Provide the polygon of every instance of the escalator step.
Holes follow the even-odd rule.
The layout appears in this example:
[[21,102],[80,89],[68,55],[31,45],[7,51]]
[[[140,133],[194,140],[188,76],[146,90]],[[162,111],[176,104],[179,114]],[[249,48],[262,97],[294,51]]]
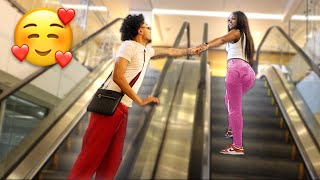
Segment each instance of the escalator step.
[[[251,115],[244,114],[243,117],[244,123],[244,127],[249,128],[247,127],[252,127],[256,126],[256,127],[275,128],[279,128],[280,126],[280,118],[278,117],[269,118],[265,117],[259,117]],[[223,113],[220,113],[212,114],[210,118],[211,118],[211,123],[216,126],[218,125],[227,127],[228,121],[228,116],[227,112]]]
[[[211,80],[211,86],[214,87],[215,85],[224,84],[225,84],[225,77],[212,77]],[[254,87],[264,87],[264,83],[265,81],[261,79],[256,79],[255,84],[254,82]]]
[[251,176],[243,174],[243,175],[230,174],[218,173],[211,173],[211,179],[228,180],[266,180],[279,179],[279,178],[267,176]]
[[[253,139],[248,139],[244,138],[243,147],[244,145],[245,155],[248,156],[271,157],[272,157],[280,159],[291,160],[291,146],[283,143],[270,142],[266,143],[265,141],[261,141]],[[231,140],[223,138],[212,138],[211,141],[212,148],[211,151],[213,153],[219,153],[219,151],[223,149],[233,142],[231,142]]]
[[[275,129],[269,128],[270,129],[254,128],[250,128],[244,127],[243,130],[243,139],[246,140],[250,139],[258,141],[263,141],[266,143],[268,142],[285,143],[285,133],[283,130],[279,129]],[[226,128],[225,126],[212,126],[211,129],[211,138],[219,137],[223,137],[225,132]]]
[[[268,88],[262,87],[254,87],[254,86],[246,92],[245,95],[255,96],[256,95],[267,95],[268,90],[266,89]],[[225,94],[226,89],[225,85],[219,85],[221,86],[216,86],[211,88],[211,94]]]
[[58,163],[56,169],[54,166],[53,168],[53,163],[50,164],[49,168],[52,170],[67,171],[68,173],[71,169],[78,155],[78,153],[68,152],[58,153]]
[[[258,104],[264,106],[272,106],[271,103],[272,102],[270,97],[266,96],[261,96],[249,97],[245,95],[243,98],[243,106],[250,105]],[[224,105],[224,96],[226,95],[211,94],[211,101],[214,103],[223,103]]]
[[[242,106],[242,111],[243,115],[255,115],[258,117],[262,116],[265,117],[276,117],[275,112],[275,107],[271,106],[256,106],[252,104],[244,106]],[[211,115],[213,115],[219,113],[226,113],[227,111],[224,103],[211,103]]]
[[42,170],[39,176],[38,177],[39,180],[50,180],[59,179],[63,180],[67,179],[68,175],[69,175],[69,171],[63,171],[47,170]]
[[245,156],[239,156],[225,155],[214,153],[211,157],[211,173],[222,173],[229,174],[229,173],[242,175],[243,174],[247,176],[269,176],[277,178],[292,179],[297,179],[299,170],[299,163],[294,161],[286,160],[282,160],[275,158],[268,157],[268,158],[263,157],[249,156],[243,155]]

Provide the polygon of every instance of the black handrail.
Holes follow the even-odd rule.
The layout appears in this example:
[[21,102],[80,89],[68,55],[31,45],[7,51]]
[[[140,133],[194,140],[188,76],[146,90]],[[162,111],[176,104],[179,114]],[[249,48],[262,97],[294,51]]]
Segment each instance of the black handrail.
[[[16,85],[12,87],[0,94],[0,102],[2,101],[19,90],[27,84],[29,83],[42,74],[53,67],[55,65],[50,65],[52,66],[49,66],[42,68],[39,70],[35,72],[20,82]],[[116,19],[112,21],[94,33],[83,40],[72,48],[71,50],[72,54],[74,52],[85,44],[91,39],[97,36],[98,34],[107,29],[114,24],[119,21],[123,19],[121,18],[116,18]]]
[[[207,73],[208,55],[208,51],[205,51],[201,53],[200,71],[200,80],[198,85],[196,103],[196,110],[194,118],[193,127],[192,145],[191,148],[189,164],[188,171],[188,179],[201,179],[202,177],[202,172],[203,164],[202,160],[204,139],[204,112],[206,100],[206,77]],[[203,43],[208,42],[208,23],[204,23]]]
[[[152,96],[158,97],[161,91],[164,80],[167,73],[172,63],[174,58],[170,57],[168,57],[166,62],[164,66],[161,74],[160,75],[158,82],[157,82],[155,90],[152,94]],[[173,47],[176,48],[178,47],[180,43],[185,30],[187,30],[187,34],[189,34],[190,30],[189,23],[185,22],[184,22],[175,41]],[[191,35],[187,36],[187,43],[190,47],[190,36]]]
[[[124,158],[124,159],[121,161],[126,163],[121,163],[116,176],[115,179],[127,179],[132,167],[132,165],[136,160],[136,158],[143,143],[143,141],[146,136],[147,131],[151,121],[151,119],[155,111],[155,106],[148,106],[145,110],[146,115],[144,119],[145,123],[144,123],[136,137],[129,146],[130,147]],[[171,65],[173,61],[173,58],[169,57],[168,57],[166,62],[154,89],[151,96],[159,97],[160,93],[162,89],[164,80]],[[188,32],[190,31],[190,27],[188,22],[184,22],[174,43],[173,48],[177,48],[178,47],[180,43],[185,30],[187,30],[187,34],[191,34]],[[190,36],[187,35],[188,46],[189,44],[190,46]]]
[[318,67],[317,66],[305,52],[293,41],[291,37],[289,37],[281,27],[277,26],[271,26],[266,32],[259,45],[256,54],[256,61],[254,64],[253,68],[256,73],[258,68],[259,63],[259,59],[262,45],[263,45],[265,41],[272,29],[277,29],[282,34],[298,53],[302,56],[304,60],[313,70],[319,77],[320,75],[320,71]]

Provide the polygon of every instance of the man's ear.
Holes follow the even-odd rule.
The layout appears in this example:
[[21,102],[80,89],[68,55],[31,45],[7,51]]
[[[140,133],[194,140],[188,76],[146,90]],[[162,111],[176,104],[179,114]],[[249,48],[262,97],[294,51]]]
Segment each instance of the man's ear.
[[138,34],[142,34],[143,32],[140,27],[138,30]]

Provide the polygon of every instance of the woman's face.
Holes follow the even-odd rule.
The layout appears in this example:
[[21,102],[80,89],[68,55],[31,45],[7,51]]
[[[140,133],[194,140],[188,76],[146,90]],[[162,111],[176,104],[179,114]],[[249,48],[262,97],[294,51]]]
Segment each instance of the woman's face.
[[237,20],[236,16],[232,13],[228,18],[228,27],[230,30],[238,28],[237,27]]

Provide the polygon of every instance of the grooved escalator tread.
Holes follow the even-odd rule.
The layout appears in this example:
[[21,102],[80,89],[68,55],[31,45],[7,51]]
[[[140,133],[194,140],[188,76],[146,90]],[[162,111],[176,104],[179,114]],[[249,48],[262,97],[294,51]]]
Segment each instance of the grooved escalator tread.
[[[263,96],[258,97],[256,96],[253,98],[251,98],[245,95],[243,98],[242,105],[245,106],[256,105],[258,104],[262,106],[269,106],[272,101],[273,100],[269,97]],[[211,101],[219,103],[224,104],[224,101],[225,95],[212,95],[211,97]]]
[[[287,146],[286,144],[278,142],[270,142],[266,143],[265,141],[254,139],[247,139],[245,136],[243,144],[245,152],[245,155],[252,156],[258,156],[267,158],[270,157],[276,157],[280,159],[291,160],[291,146]],[[211,140],[211,144],[213,148],[211,149],[211,153],[219,153],[219,151],[223,149],[233,142],[232,141],[231,139],[226,139],[222,137],[223,138],[212,138]]]
[[[260,128],[249,128],[245,126],[244,125],[243,132],[243,141],[245,141],[247,139],[251,139],[263,141],[268,142],[281,142],[285,143],[285,133],[283,129],[277,128],[264,128],[266,129]],[[211,130],[212,133],[211,134],[212,138],[224,136],[225,131],[227,126],[218,126],[212,125]]]
[[[271,105],[269,106],[262,106],[253,104],[249,104],[247,105],[242,105],[242,111],[243,115],[247,114],[251,115],[255,115],[258,117],[262,116],[262,113],[264,117],[275,117],[275,107]],[[213,102],[213,104],[211,104],[211,114],[216,113],[226,113],[227,111],[224,102]]]
[[267,176],[256,176],[241,174],[233,174],[217,173],[211,173],[211,179],[216,180],[280,180],[280,178],[273,177]]
[[281,159],[280,162],[278,158],[266,157],[251,156],[249,155],[239,156],[225,155],[217,153],[213,153],[211,156],[211,166],[212,172],[217,173],[224,173],[233,172],[230,174],[240,174],[252,176],[269,176],[277,178],[293,179],[297,179],[299,175],[299,163],[294,161]]
[[43,170],[41,175],[37,178],[40,180],[56,180],[54,179],[61,180],[66,180],[69,174],[69,171],[65,171],[51,170]]
[[[280,118],[278,117],[258,117],[254,115],[250,115],[244,114],[243,117],[243,122],[245,127],[253,127],[272,128],[279,128],[280,126]],[[211,121],[214,121],[214,124],[217,125],[225,126],[225,128],[228,124],[228,116],[227,112],[223,113],[212,113],[211,116]]]
[[[212,87],[216,86],[220,86],[225,84],[225,77],[211,77],[211,85]],[[256,79],[256,80],[253,86],[256,87],[264,87],[264,83],[265,81],[260,79]]]

